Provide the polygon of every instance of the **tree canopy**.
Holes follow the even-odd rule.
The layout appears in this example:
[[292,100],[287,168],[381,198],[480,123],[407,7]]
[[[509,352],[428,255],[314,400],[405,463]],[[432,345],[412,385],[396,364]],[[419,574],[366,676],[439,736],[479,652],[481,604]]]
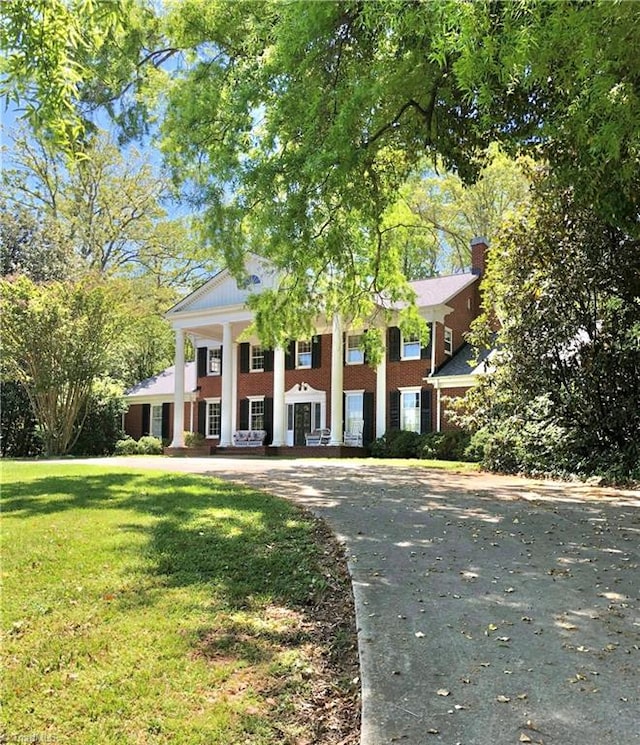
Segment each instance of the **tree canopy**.
[[[79,84],[69,88],[46,86],[39,61],[17,65],[36,41],[38,26],[33,20],[26,34],[16,32],[20,13],[43,14],[43,2],[22,0],[4,6],[4,30],[10,50],[8,72],[18,97],[42,100],[41,118],[56,128],[56,101],[81,116],[97,104],[119,100],[119,121],[135,122],[152,109],[143,92],[154,94],[166,156],[194,199],[206,208],[208,236],[224,246],[231,268],[240,269],[242,251],[251,248],[265,254],[292,277],[287,289],[300,309],[324,296],[327,310],[348,306],[354,314],[371,311],[365,300],[374,290],[398,299],[409,295],[402,273],[402,260],[383,217],[407,178],[426,155],[467,181],[477,177],[488,143],[497,142],[512,155],[526,151],[546,161],[563,184],[573,186],[576,198],[630,234],[638,233],[640,80],[640,7],[636,3],[602,0],[580,3],[553,3],[531,0],[419,3],[391,0],[383,2],[306,2],[186,0],[154,14],[158,4],[122,0],[108,4],[103,43],[97,41],[97,5],[56,0],[67,11],[76,10],[71,27],[87,30],[82,42],[56,48],[59,61],[66,55]],[[164,83],[156,63],[171,59]],[[340,292],[327,292],[328,276],[339,282]],[[55,38],[66,31],[63,24],[52,29]],[[265,297],[264,301],[277,309],[277,298]],[[96,70],[105,82],[97,86]]]

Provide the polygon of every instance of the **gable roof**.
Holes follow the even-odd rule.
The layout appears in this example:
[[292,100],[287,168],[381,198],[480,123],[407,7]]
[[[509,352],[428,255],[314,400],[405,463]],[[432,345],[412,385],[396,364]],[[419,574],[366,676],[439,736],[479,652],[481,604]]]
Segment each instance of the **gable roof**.
[[[171,366],[156,375],[146,379],[136,384],[127,390],[124,394],[126,398],[161,396],[165,397],[169,400],[173,400],[175,383],[175,366]],[[193,392],[197,385],[196,372],[196,362],[192,361],[185,364],[185,393],[188,394]]]
[[464,289],[478,280],[478,276],[471,273],[457,274],[430,278],[422,280],[417,280],[409,283],[416,293],[416,305],[419,307],[444,304]]
[[432,377],[436,378],[451,377],[465,375],[475,375],[485,373],[491,367],[489,358],[494,349],[484,349],[478,355],[470,343],[465,343],[456,353],[453,357],[446,362],[442,366]]

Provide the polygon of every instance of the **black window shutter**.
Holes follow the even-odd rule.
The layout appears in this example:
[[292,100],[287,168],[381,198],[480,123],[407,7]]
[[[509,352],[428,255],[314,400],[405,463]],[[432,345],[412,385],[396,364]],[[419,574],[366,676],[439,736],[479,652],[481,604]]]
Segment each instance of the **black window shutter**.
[[239,424],[239,429],[244,430],[249,430],[249,399],[240,399]]
[[264,404],[264,428],[267,433],[264,444],[267,445],[271,444],[273,437],[273,398],[269,397],[265,397]]
[[264,371],[269,372],[273,371],[274,367],[274,354],[273,350],[264,350],[264,360],[263,367]]
[[363,395],[363,418],[364,422],[363,431],[363,445],[366,446],[374,440],[375,436],[375,423],[374,400],[374,393],[366,390]]
[[200,347],[197,351],[197,376],[202,377],[206,376],[208,372],[207,368],[208,358],[208,347]]
[[389,393],[389,430],[400,430],[400,391],[396,390]]
[[366,349],[366,336],[368,332],[366,329],[363,332],[362,338],[363,346],[363,360],[364,364],[368,364],[369,361]]
[[250,345],[247,341],[239,345],[239,363],[240,373],[249,373]]
[[169,438],[170,418],[171,404],[167,402],[162,404],[162,425],[161,434],[162,438]]
[[142,404],[142,436],[149,435],[150,431],[150,416],[151,408],[150,404]]
[[400,361],[401,357],[401,333],[399,327],[389,327],[387,344],[388,348],[388,357],[389,361]]
[[288,345],[285,351],[285,370],[291,370],[295,369],[295,341],[291,341]]
[[342,337],[342,362],[343,366],[345,366],[347,361],[347,334],[343,332]]
[[316,369],[321,367],[321,335],[316,335],[312,337],[312,368]]
[[198,425],[197,430],[201,435],[206,436],[206,411],[207,405],[205,401],[198,401]]
[[432,392],[432,388],[423,388],[421,392],[421,433],[427,433],[432,431],[431,410]]
[[425,346],[421,347],[421,360],[425,360],[430,359],[431,353],[431,347],[432,341],[430,337],[429,343]]

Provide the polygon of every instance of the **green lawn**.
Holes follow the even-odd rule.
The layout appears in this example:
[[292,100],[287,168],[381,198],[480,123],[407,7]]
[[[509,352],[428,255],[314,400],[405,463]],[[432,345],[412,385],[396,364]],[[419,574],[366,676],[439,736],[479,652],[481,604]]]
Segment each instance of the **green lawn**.
[[326,537],[318,523],[287,503],[213,479],[108,468],[8,462],[2,464],[4,735],[3,741],[34,741],[109,745],[117,743],[204,743],[214,745],[319,742],[316,723],[308,716],[316,697],[324,695],[318,682],[328,675],[334,700],[354,700],[350,669],[340,669],[340,659],[354,655],[349,617],[324,638],[316,616],[325,598],[343,593],[345,579],[324,543]]

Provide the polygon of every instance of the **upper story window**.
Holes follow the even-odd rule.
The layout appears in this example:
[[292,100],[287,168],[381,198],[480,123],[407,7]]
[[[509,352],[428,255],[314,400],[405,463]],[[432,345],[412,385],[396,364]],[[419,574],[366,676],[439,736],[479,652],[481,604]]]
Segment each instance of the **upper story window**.
[[296,368],[311,368],[312,364],[312,346],[311,341],[296,341]]
[[209,348],[208,353],[208,366],[207,370],[209,375],[221,375],[222,367],[222,348],[218,347],[219,348]]
[[453,333],[452,329],[445,327],[444,332],[444,350],[447,355],[453,355]]
[[265,356],[263,347],[257,346],[251,346],[250,371],[264,371],[264,366]]
[[346,348],[345,355],[347,364],[360,364],[364,363],[364,350],[362,346],[363,339],[361,334],[348,334],[346,341]]
[[421,355],[421,344],[419,336],[415,335],[403,335],[401,345],[401,357],[403,360],[414,359],[420,359]]

